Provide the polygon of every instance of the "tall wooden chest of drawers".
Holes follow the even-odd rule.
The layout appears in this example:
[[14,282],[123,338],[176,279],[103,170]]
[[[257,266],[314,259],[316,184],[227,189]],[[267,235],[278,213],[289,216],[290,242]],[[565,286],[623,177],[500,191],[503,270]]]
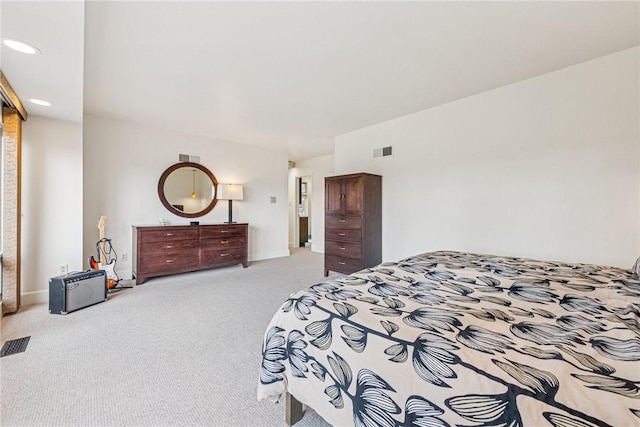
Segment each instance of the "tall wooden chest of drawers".
[[133,272],[137,284],[141,284],[148,278],[212,268],[236,264],[242,264],[246,269],[248,258],[248,224],[207,224],[209,225],[159,226],[133,226]]
[[382,189],[381,176],[364,173],[352,174],[325,178],[325,277],[331,271],[348,274],[379,264],[382,260]]

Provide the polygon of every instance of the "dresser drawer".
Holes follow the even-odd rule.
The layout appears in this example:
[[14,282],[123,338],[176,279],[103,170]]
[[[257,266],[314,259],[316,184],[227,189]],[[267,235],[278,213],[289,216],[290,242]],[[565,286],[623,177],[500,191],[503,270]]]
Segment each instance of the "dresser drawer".
[[244,262],[246,258],[246,248],[228,248],[230,249],[216,250],[201,250],[201,263],[213,266],[221,264],[236,263]]
[[187,252],[193,252],[197,257],[198,247],[198,239],[193,240],[176,240],[154,241],[141,242],[140,246],[141,250],[145,255],[172,254]]
[[248,224],[244,223],[228,224],[153,226],[133,226],[132,272],[136,280],[136,284],[142,284],[149,278],[163,276],[175,273],[182,273],[237,264],[241,264],[245,269],[248,265]]
[[203,250],[207,249],[219,249],[221,250],[229,248],[236,248],[238,247],[243,248],[247,246],[247,241],[246,237],[225,237],[221,238],[210,238],[201,240],[201,247]]
[[325,268],[329,270],[338,272],[346,274],[350,274],[357,271],[363,269],[363,264],[361,259],[354,259],[346,258],[338,256],[325,254]]
[[139,262],[138,271],[139,274],[145,274],[158,275],[162,273],[189,271],[198,269],[200,262],[199,255],[196,251],[195,253],[185,253],[149,256],[142,257]]
[[212,227],[202,226],[201,229],[200,235],[202,239],[216,238],[221,238],[237,236],[246,236],[246,231],[247,227],[243,225],[227,225],[223,226],[210,226]]
[[363,228],[362,227],[362,217],[358,216],[329,215],[325,215],[325,228],[359,229]]
[[192,229],[188,228],[174,229],[169,228],[164,230],[146,230],[140,233],[139,238],[140,242],[149,242],[183,240],[193,240],[197,241],[199,237],[199,231],[196,227]]
[[362,248],[361,244],[357,243],[351,243],[335,241],[327,241],[325,244],[325,253],[331,255],[335,255],[341,257],[356,259],[362,258]]
[[361,230],[351,229],[325,228],[325,232],[326,240],[334,240],[348,242],[356,242],[360,243],[362,234]]

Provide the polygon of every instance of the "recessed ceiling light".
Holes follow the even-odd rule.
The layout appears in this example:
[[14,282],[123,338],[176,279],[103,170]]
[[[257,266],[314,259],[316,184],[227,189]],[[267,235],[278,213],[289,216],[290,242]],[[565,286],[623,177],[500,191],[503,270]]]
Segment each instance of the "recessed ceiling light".
[[37,105],[44,106],[51,106],[51,104],[50,102],[38,99],[31,98],[29,101]]
[[40,53],[40,50],[36,47],[27,43],[12,39],[5,38],[3,40],[3,44],[10,48],[23,53],[31,54],[35,54]]

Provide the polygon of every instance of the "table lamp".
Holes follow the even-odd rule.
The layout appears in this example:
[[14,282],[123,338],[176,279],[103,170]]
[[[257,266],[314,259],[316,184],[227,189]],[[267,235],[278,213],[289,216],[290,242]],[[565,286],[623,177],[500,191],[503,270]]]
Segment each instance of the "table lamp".
[[243,189],[242,185],[236,184],[218,184],[217,189],[217,199],[222,200],[228,200],[228,214],[229,218],[227,223],[233,223],[232,214],[232,204],[233,200],[243,200]]

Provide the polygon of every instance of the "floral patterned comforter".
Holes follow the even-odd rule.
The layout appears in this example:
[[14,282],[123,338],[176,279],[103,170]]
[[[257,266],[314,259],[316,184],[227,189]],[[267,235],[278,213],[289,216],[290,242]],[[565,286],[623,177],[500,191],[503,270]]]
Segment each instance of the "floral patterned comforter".
[[258,398],[276,400],[288,391],[333,425],[380,426],[640,426],[640,281],[629,270],[595,265],[562,263],[444,251],[420,254],[395,263],[386,263],[351,275],[321,283],[292,295],[275,314],[264,336]]

